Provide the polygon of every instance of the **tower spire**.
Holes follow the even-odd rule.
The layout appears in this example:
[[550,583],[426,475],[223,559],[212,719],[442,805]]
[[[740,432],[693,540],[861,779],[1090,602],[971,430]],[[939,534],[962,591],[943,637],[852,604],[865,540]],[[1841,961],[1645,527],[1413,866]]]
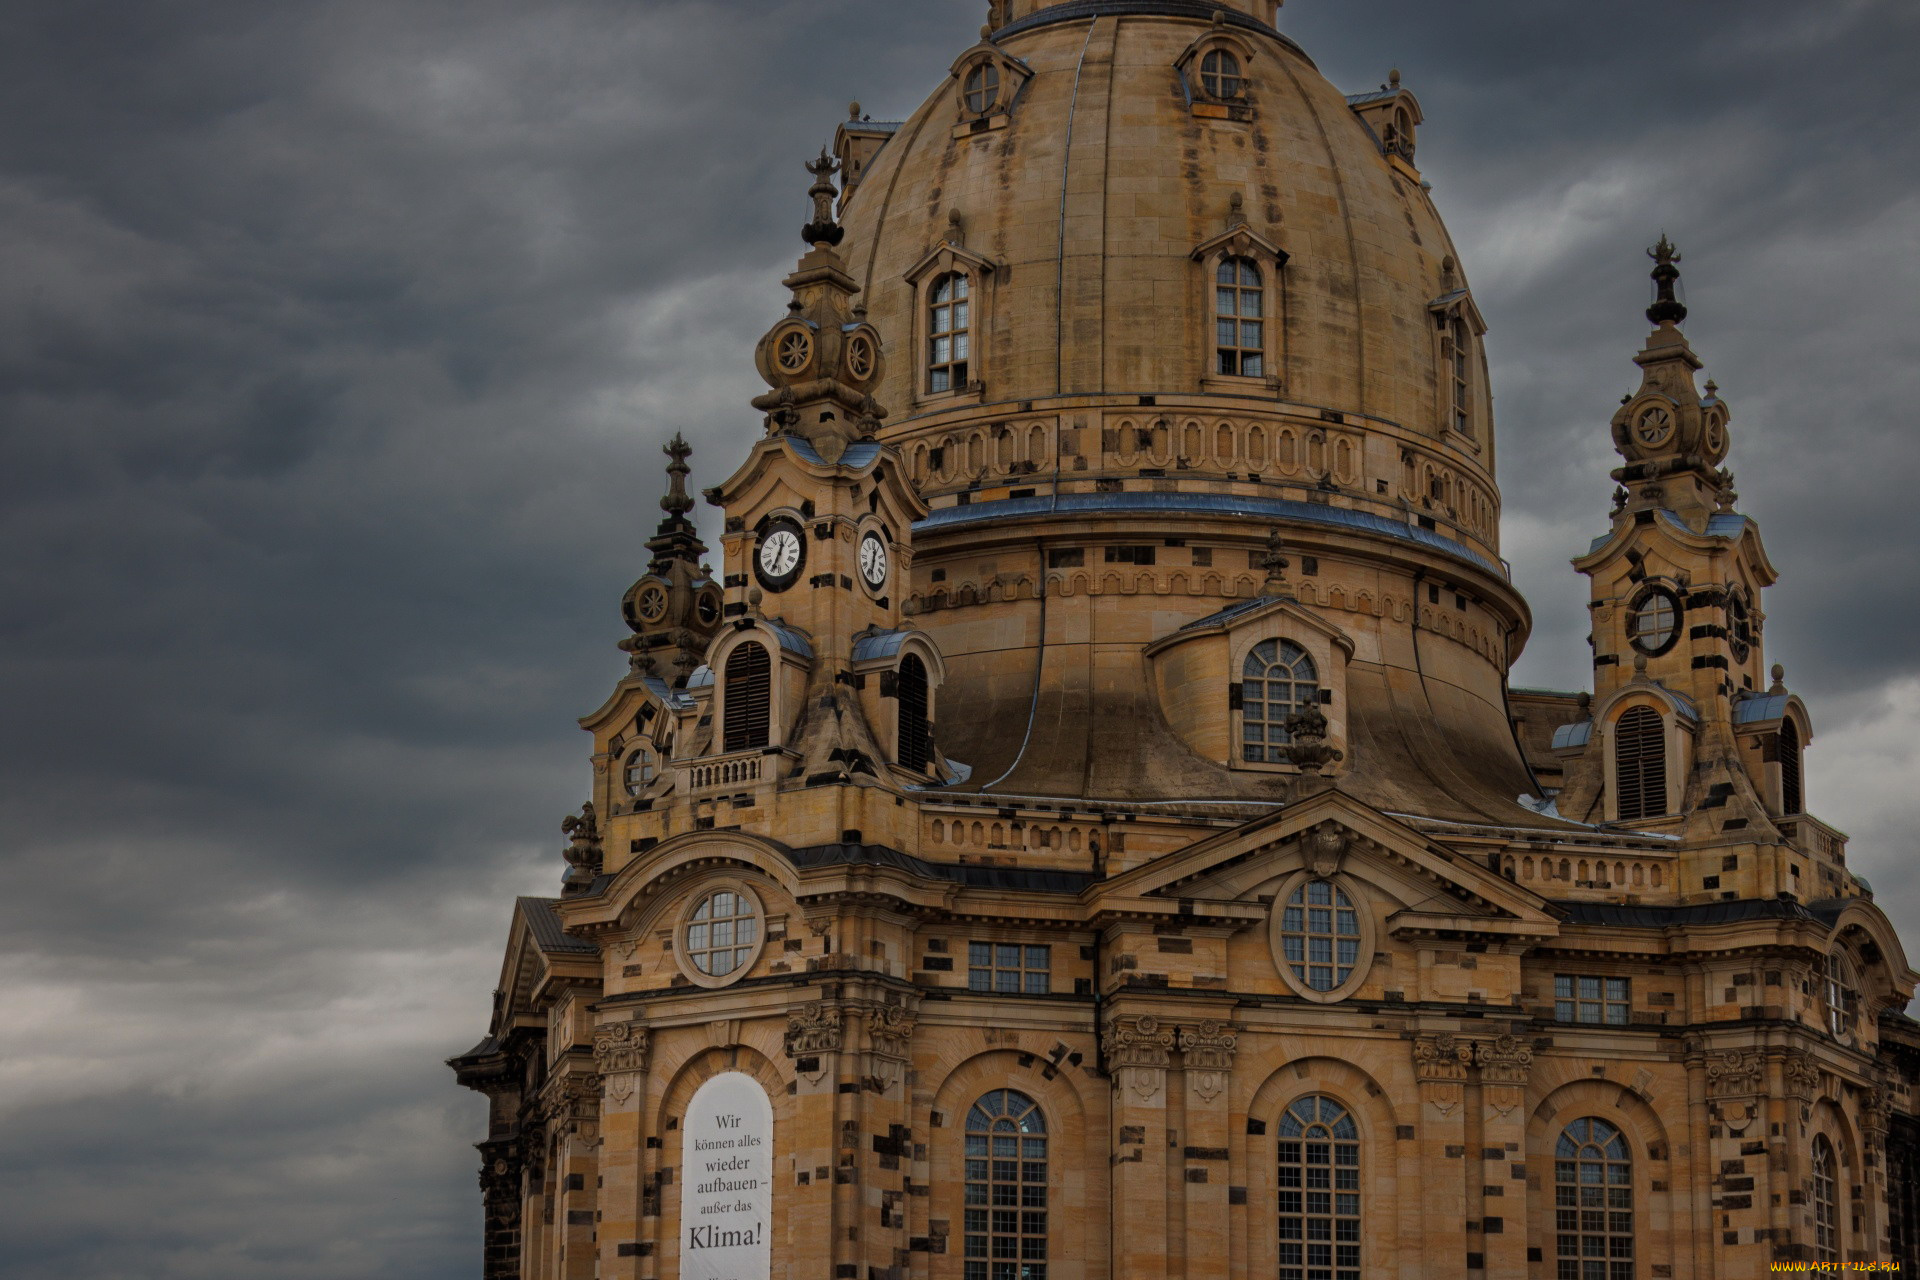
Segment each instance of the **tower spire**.
[[662,451],[668,456],[668,491],[659,501],[664,515],[646,546],[651,555],[647,573],[629,589],[622,601],[623,617],[634,634],[620,642],[636,673],[657,675],[660,655],[671,653],[675,683],[682,683],[698,667],[706,643],[719,625],[721,597],[701,560],[708,551],[689,516],[695,504],[686,487],[692,449],[678,431]]
[[1677,325],[1685,321],[1689,309],[1677,298],[1677,287],[1681,274],[1678,265],[1682,260],[1682,255],[1663,232],[1657,245],[1648,250],[1648,256],[1657,263],[1651,275],[1656,287],[1656,301],[1647,311],[1648,320],[1657,325]]

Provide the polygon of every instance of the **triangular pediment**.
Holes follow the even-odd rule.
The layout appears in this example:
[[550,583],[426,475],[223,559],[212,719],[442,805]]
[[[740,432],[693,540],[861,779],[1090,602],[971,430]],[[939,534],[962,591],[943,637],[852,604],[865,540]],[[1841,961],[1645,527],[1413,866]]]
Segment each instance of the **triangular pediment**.
[[1216,255],[1263,258],[1284,267],[1291,256],[1286,251],[1252,229],[1250,225],[1241,222],[1199,243],[1190,253],[1194,261],[1205,261]]
[[1366,880],[1403,905],[1385,924],[1390,933],[1481,933],[1520,938],[1547,938],[1559,933],[1558,914],[1540,896],[1347,794],[1331,788],[1264,817],[1128,871],[1101,886],[1099,897],[1176,898],[1183,903],[1244,902],[1259,896],[1261,889],[1305,869]]

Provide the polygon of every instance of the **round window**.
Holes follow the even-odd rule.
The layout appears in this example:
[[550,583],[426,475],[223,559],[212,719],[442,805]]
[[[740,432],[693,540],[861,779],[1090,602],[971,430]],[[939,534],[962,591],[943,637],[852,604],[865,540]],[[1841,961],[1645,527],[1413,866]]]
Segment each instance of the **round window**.
[[1298,994],[1318,1002],[1330,1002],[1348,996],[1364,978],[1372,955],[1372,915],[1343,881],[1301,871],[1277,896],[1271,920],[1272,938],[1276,967]]
[[1674,594],[1663,589],[1656,589],[1645,594],[1630,612],[1628,623],[1629,640],[1636,649],[1650,656],[1664,654],[1674,646],[1679,636],[1682,612],[1682,606]]
[[985,62],[976,66],[967,74],[964,84],[965,105],[969,112],[976,115],[985,115],[997,105],[999,99],[1000,75],[998,67],[993,62]]
[[729,886],[709,891],[693,901],[681,924],[678,955],[684,972],[695,982],[707,986],[722,986],[737,980],[750,969],[763,943],[762,911],[756,896],[742,886]]
[[629,797],[637,795],[658,776],[653,752],[642,746],[627,756],[623,769],[623,784]]
[[1233,54],[1225,50],[1214,50],[1207,53],[1202,60],[1202,83],[1205,93],[1210,97],[1221,100],[1238,98],[1243,91],[1244,83],[1239,59]]

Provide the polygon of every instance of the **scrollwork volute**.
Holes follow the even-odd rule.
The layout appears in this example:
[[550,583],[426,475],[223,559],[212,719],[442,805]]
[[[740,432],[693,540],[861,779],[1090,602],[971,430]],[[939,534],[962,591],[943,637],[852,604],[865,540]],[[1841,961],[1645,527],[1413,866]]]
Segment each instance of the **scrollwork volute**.
[[1764,1093],[1764,1058],[1759,1051],[1726,1050],[1707,1053],[1706,1066],[1709,1098],[1733,1098],[1756,1097]]
[[1195,1026],[1185,1026],[1178,1029],[1177,1043],[1183,1055],[1187,1078],[1196,1096],[1204,1103],[1210,1103],[1224,1091],[1228,1082],[1237,1049],[1238,1034],[1229,1024],[1216,1020],[1205,1020]]
[[593,1050],[596,1067],[602,1076],[643,1072],[647,1069],[650,1047],[650,1032],[645,1026],[631,1022],[617,1022],[596,1027]]
[[1162,1091],[1176,1041],[1175,1029],[1150,1015],[1114,1018],[1108,1022],[1103,1045],[1109,1068],[1123,1087],[1131,1090],[1142,1103],[1152,1102]]
[[839,1051],[843,1047],[845,1012],[841,1005],[826,1001],[814,1001],[790,1011],[784,1045],[787,1055],[795,1058]]

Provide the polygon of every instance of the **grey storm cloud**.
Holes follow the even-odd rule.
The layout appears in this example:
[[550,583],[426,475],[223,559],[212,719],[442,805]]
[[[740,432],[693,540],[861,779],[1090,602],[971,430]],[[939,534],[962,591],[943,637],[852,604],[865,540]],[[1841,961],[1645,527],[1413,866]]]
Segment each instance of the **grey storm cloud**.
[[[857,97],[877,119],[910,112],[978,29],[982,0],[245,0],[17,0],[0,13],[0,987],[0,1274],[12,1280],[454,1278],[477,1271],[475,1154],[484,1108],[439,1063],[481,1033],[512,895],[557,885],[558,819],[586,790],[584,741],[573,726],[619,675],[617,597],[642,568],[668,434],[688,433],[699,483],[717,481],[756,434],[750,345],[785,303],[777,282],[798,252],[809,156]],[[1902,95],[1920,19],[1910,0],[1577,4],[1569,0],[1294,0],[1282,24],[1350,91],[1400,68],[1428,111],[1421,157],[1491,324],[1508,553],[1537,618],[1516,682],[1576,688],[1587,678],[1583,584],[1566,563],[1606,522],[1609,415],[1635,381],[1648,244],[1664,230],[1684,248],[1691,335],[1736,411],[1733,466],[1784,577],[1768,598],[1770,652],[1813,706],[1812,807],[1844,829],[1897,920],[1920,926],[1920,886],[1906,856],[1920,821],[1920,681],[1916,397],[1920,392],[1920,123]]]

